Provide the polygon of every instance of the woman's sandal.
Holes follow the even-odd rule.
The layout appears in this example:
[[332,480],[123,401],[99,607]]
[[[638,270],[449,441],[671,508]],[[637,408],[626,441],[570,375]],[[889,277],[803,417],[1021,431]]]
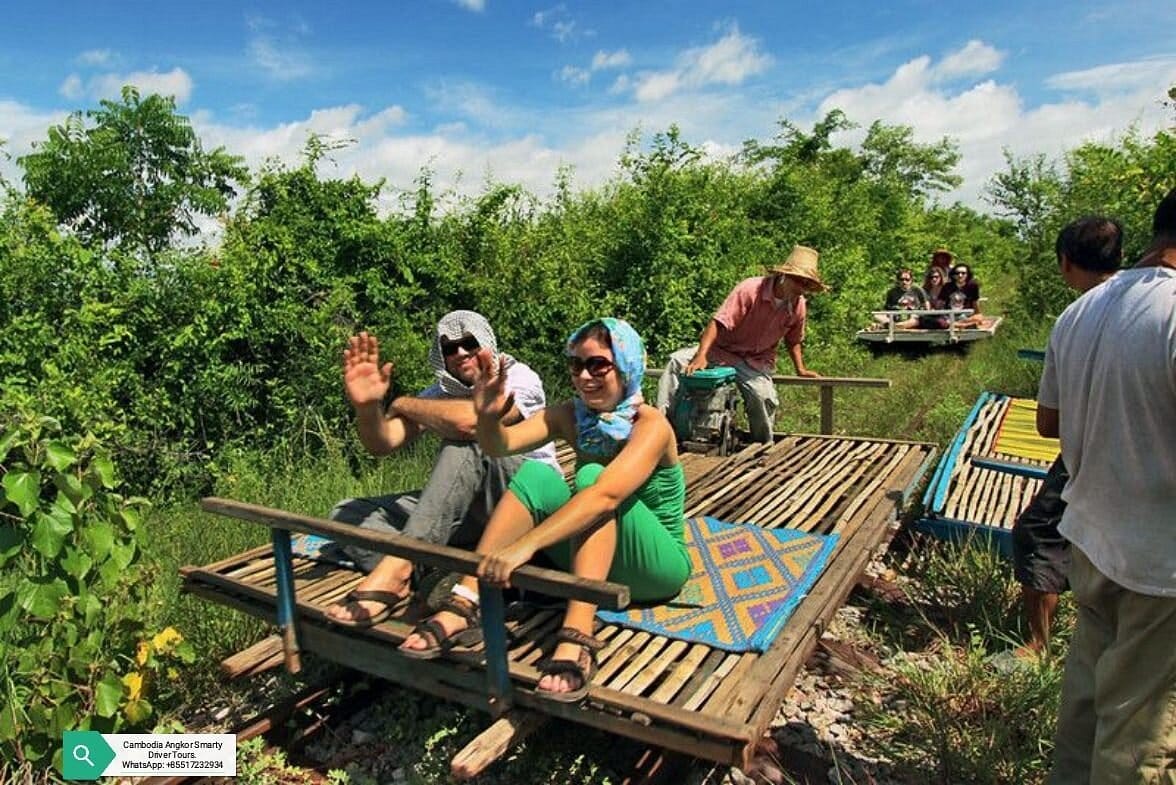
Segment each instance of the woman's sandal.
[[603,648],[605,644],[597,638],[570,627],[562,627],[556,634],[556,641],[572,643],[581,646],[581,652],[576,661],[546,658],[537,663],[536,668],[543,675],[572,675],[579,678],[581,686],[572,690],[559,692],[536,687],[534,694],[542,698],[563,703],[576,703],[586,696],[598,667],[596,652]]
[[421,660],[434,660],[456,647],[471,647],[481,642],[483,637],[478,614],[477,603],[455,594],[451,594],[441,604],[438,610],[452,613],[466,620],[470,626],[449,635],[435,615],[417,624],[411,631],[431,644],[422,649],[408,649],[400,647],[399,652],[406,657]]
[[348,619],[325,613],[324,616],[329,623],[352,628],[368,628],[376,625],[387,619],[395,612],[406,607],[410,600],[411,594],[400,596],[390,591],[380,590],[363,590],[357,589],[350,592],[334,606],[342,606],[364,602],[375,602],[382,603],[383,607],[370,615],[356,617]]

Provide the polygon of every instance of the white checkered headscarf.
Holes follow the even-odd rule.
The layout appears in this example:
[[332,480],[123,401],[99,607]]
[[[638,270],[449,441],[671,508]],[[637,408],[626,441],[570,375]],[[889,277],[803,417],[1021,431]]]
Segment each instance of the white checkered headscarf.
[[[434,339],[429,352],[429,362],[438,384],[446,395],[453,397],[472,398],[473,390],[472,386],[468,386],[448,372],[441,346],[442,338],[451,343],[460,339],[467,333],[475,337],[481,347],[489,349],[494,362],[498,362],[500,355],[498,351],[495,335],[487,320],[479,313],[468,310],[456,310],[445,315],[437,322]],[[507,368],[514,363],[514,358],[502,353]]]

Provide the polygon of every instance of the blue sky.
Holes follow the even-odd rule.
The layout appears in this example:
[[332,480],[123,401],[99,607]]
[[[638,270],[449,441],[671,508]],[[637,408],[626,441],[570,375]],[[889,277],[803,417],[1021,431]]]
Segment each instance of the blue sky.
[[[1019,3],[847,2],[507,2],[503,0],[426,0],[374,3],[106,2],[23,3],[6,10],[0,33],[0,137],[17,157],[71,110],[92,108],[126,82],[174,95],[208,146],[223,144],[255,165],[272,156],[294,162],[310,131],[356,141],[333,155],[327,173],[389,179],[389,205],[424,165],[434,170],[436,183],[457,193],[477,192],[488,177],[523,184],[541,196],[549,190],[559,166],[572,166],[575,183],[588,188],[609,178],[631,129],[651,134],[678,123],[686,140],[718,157],[732,153],[748,138],[770,139],[781,116],[805,127],[836,106],[864,127],[875,119],[912,125],[921,140],[956,137],[962,153],[963,187],[945,199],[977,204],[983,183],[1002,166],[1002,151],[1055,154],[1086,139],[1111,140],[1133,123],[1148,132],[1176,123],[1176,113],[1159,102],[1176,76],[1176,3],[1166,0]],[[17,169],[0,161],[0,173],[13,180]],[[844,135],[849,145],[860,139],[861,130]]]

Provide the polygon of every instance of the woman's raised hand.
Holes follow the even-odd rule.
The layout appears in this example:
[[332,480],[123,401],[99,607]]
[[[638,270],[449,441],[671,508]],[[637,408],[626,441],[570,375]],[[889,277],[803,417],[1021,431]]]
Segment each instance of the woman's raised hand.
[[390,361],[381,366],[379,360],[379,347],[377,338],[364,331],[351,337],[343,353],[343,370],[345,391],[352,405],[357,407],[382,401],[390,386],[393,365]]
[[479,417],[492,417],[500,420],[514,407],[514,394],[506,392],[505,360],[501,357],[496,363],[489,349],[483,347],[477,351],[474,375],[474,387],[473,400],[475,411]]

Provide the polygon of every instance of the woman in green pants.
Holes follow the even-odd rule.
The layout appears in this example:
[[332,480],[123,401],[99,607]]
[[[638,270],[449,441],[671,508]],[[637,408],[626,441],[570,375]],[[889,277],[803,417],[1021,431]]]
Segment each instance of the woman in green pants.
[[[533,460],[521,466],[488,523],[477,550],[484,556],[476,574],[494,585],[507,586],[512,572],[540,551],[579,577],[609,580],[629,585],[632,600],[649,602],[675,597],[691,572],[684,541],[685,480],[671,425],[657,409],[645,404],[640,392],[646,358],[640,336],[623,320],[603,318],[578,327],[567,343],[567,355],[576,397],[508,427],[500,419],[511,407],[500,373],[486,353],[480,354],[474,397],[479,445],[491,456],[518,454],[558,437],[576,446],[577,466],[574,496],[557,470]],[[574,702],[586,695],[601,644],[592,636],[595,604],[571,600],[551,658],[541,663],[537,693],[557,701]],[[408,657],[431,658],[468,639],[477,622],[477,579],[471,575],[456,585],[440,612],[417,627],[400,648]]]

